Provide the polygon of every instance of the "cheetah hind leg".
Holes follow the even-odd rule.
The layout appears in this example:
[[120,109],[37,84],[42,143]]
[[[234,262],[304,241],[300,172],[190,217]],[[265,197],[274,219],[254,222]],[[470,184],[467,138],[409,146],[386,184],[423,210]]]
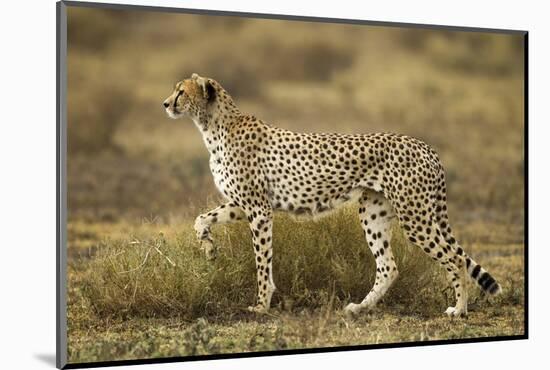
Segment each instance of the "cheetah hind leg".
[[[408,240],[420,248],[446,271],[447,278],[449,283],[454,290],[456,302],[455,306],[448,307],[445,312],[449,317],[467,316],[467,310],[466,270],[463,250],[457,247],[452,245],[444,239],[437,223],[431,221],[430,217],[426,216],[424,223],[420,222],[415,224],[413,220],[403,221],[401,223]],[[427,227],[422,225],[431,225]],[[457,253],[458,249],[461,252]]]
[[369,248],[375,257],[376,265],[376,275],[374,285],[362,302],[357,304],[353,303],[348,304],[344,310],[346,316],[351,317],[357,315],[363,310],[371,310],[385,294],[398,276],[398,272],[397,268],[390,245],[391,237],[391,221],[395,214],[391,205],[383,196],[382,194],[371,191],[366,191],[359,200],[360,204],[359,213],[361,223]]

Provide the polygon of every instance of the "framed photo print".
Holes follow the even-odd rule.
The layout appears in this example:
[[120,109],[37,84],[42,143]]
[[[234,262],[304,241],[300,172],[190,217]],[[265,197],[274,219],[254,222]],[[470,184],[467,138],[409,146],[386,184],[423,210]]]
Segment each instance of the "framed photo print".
[[58,244],[58,301],[57,366],[66,368],[367,349],[519,339],[527,338],[527,71],[527,31],[468,28],[206,10],[63,1],[57,4]]

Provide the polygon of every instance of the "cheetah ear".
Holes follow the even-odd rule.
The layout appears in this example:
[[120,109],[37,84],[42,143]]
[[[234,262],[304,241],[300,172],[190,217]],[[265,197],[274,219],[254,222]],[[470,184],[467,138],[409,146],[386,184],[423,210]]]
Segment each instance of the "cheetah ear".
[[215,97],[215,90],[211,83],[209,79],[202,77],[195,73],[193,73],[191,77],[194,81],[195,80],[202,90],[203,96],[208,102],[211,102]]

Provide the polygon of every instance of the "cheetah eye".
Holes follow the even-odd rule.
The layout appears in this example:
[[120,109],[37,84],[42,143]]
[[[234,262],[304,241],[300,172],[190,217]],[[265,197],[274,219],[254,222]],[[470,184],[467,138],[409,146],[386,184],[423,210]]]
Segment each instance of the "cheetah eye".
[[183,90],[179,90],[174,100],[174,104],[176,104],[181,95],[182,97],[182,94],[185,98],[185,94]]

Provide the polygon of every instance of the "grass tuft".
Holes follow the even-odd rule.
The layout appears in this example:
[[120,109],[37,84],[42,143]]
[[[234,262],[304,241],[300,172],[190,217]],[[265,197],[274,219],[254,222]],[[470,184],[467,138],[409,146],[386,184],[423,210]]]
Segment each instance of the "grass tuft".
[[[99,317],[169,317],[176,316],[191,320],[203,317],[213,318],[244,313],[255,298],[255,267],[248,226],[244,223],[220,226],[214,231],[215,242],[220,246],[220,254],[214,262],[206,261],[189,223],[184,225],[176,237],[168,238],[163,234],[141,239],[130,239],[105,242],[99,248],[82,277],[82,293]],[[350,207],[317,221],[298,221],[286,215],[276,215],[274,230],[274,276],[277,289],[271,305],[281,311],[317,310],[329,303],[331,296],[340,307],[347,302],[362,300],[373,284],[375,271],[375,261],[367,246],[354,208]],[[446,285],[438,266],[421,251],[407,243],[396,227],[392,243],[398,268],[402,272],[382,304],[399,310],[404,307],[407,313],[430,314],[425,307],[435,307],[441,312],[445,303],[442,293]]]

